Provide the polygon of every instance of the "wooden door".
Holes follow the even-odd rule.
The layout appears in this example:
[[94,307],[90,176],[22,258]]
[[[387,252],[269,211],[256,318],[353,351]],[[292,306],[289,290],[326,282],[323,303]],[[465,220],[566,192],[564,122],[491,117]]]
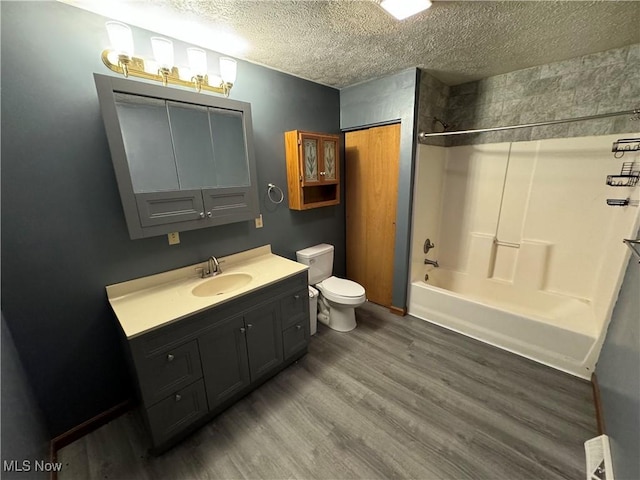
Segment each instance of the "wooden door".
[[389,307],[392,305],[393,264],[394,255],[399,167],[400,132],[400,124],[392,125],[351,132],[345,134],[346,170],[345,188],[346,197],[347,277],[361,284],[365,289],[367,297],[372,302]]

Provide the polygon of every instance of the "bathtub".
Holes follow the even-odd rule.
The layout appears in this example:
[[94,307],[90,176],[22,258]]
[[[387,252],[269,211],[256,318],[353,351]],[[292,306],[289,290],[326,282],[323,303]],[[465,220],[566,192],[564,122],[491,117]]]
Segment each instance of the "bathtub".
[[441,268],[429,271],[429,281],[412,281],[409,290],[408,313],[414,316],[574,375],[589,379],[595,367],[597,352],[596,345],[599,334],[592,304],[587,300],[569,297],[538,290],[517,289],[511,284],[493,279],[477,279],[466,274]]

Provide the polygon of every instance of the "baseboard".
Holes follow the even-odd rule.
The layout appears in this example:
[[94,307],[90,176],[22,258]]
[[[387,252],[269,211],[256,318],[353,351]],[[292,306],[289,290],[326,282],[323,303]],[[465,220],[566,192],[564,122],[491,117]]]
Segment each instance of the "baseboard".
[[407,309],[406,307],[402,308],[393,306],[390,306],[389,309],[390,312],[396,315],[403,316],[405,316],[407,313]]
[[599,385],[597,379],[596,373],[594,372],[591,377],[591,381],[593,392],[594,402],[596,414],[596,418],[598,431],[598,435],[606,434],[605,428],[603,408],[602,403]]
[[[57,454],[58,450],[66,446],[88,434],[109,422],[119,417],[130,410],[135,406],[135,402],[131,398],[120,403],[52,439],[50,443],[50,462],[57,462]],[[51,471],[51,480],[57,480],[57,472]]]

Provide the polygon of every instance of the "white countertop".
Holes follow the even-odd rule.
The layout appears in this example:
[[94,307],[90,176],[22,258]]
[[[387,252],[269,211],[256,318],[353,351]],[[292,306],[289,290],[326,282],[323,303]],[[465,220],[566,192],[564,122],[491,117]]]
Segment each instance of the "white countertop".
[[202,279],[196,269],[208,266],[205,262],[158,274],[108,286],[106,288],[108,299],[126,335],[129,339],[215,306],[219,305],[309,269],[307,266],[271,253],[270,244],[250,250],[218,259],[222,272],[219,277],[232,273],[248,273],[252,278],[249,283],[231,292],[207,297],[199,297],[192,294],[192,289],[214,277]]

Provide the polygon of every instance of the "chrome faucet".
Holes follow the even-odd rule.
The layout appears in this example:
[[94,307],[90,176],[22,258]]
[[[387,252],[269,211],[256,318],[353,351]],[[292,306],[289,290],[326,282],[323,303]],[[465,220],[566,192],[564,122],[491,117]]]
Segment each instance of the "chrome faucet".
[[206,278],[214,276],[223,272],[218,261],[215,256],[211,256],[207,261],[208,265],[208,268],[201,267],[197,267],[196,270],[201,272],[201,278]]
[[214,276],[222,272],[221,268],[218,261],[215,256],[210,256],[208,260],[208,276]]
[[425,258],[424,260],[424,264],[427,265],[431,265],[437,268],[439,267],[438,262],[437,260],[430,260]]

